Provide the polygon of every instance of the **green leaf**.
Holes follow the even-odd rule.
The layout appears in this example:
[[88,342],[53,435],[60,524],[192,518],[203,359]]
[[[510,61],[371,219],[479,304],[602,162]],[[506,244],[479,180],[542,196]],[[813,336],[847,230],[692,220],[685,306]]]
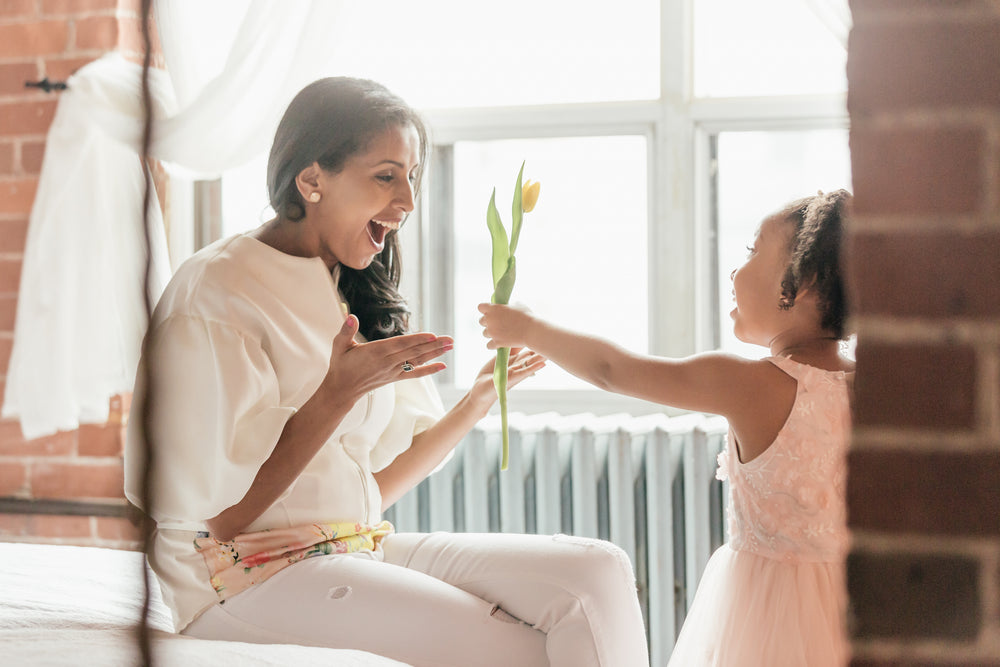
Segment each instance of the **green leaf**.
[[516,278],[516,260],[513,255],[508,259],[507,269],[496,284],[492,299],[492,302],[496,304],[508,304],[514,285]]
[[525,162],[523,161],[517,177],[512,206],[512,227],[509,253],[513,257],[517,246],[521,228],[523,216],[522,199],[522,179]]
[[495,187],[487,209],[487,223],[492,243],[492,261],[491,266],[493,283],[495,288],[507,269],[509,253],[508,238],[495,204]]

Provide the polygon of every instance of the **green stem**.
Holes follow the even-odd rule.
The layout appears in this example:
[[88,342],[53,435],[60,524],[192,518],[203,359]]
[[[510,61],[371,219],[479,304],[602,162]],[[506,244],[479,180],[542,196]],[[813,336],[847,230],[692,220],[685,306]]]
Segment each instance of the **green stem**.
[[510,348],[498,348],[493,377],[500,409],[502,432],[502,445],[501,470],[506,470],[508,466],[509,452],[508,416],[507,385],[507,376]]

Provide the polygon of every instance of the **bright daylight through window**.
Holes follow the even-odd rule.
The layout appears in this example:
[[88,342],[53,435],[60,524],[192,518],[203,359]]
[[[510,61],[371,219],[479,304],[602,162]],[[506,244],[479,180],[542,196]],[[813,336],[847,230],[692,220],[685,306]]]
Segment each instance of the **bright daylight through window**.
[[[518,283],[512,298],[555,320],[648,353],[683,355],[718,346],[736,353],[763,355],[732,338],[729,273],[743,261],[743,250],[763,216],[794,198],[851,185],[847,141],[845,43],[850,21],[846,0],[620,0],[613,11],[599,11],[598,6],[519,0],[502,4],[436,0],[420,3],[354,3],[346,19],[365,25],[369,14],[391,12],[398,20],[381,22],[377,48],[358,30],[350,43],[336,45],[343,66],[336,73],[377,79],[422,110],[429,122],[434,154],[419,209],[402,233],[407,261],[403,289],[415,305],[418,327],[455,335],[456,347],[449,372],[441,376],[445,393],[465,387],[488,356],[477,322],[476,305],[491,295],[485,205],[495,184],[498,201],[509,201],[517,166],[526,161],[525,177],[543,182],[543,193],[518,252]],[[255,227],[269,215],[263,185],[264,155],[257,161],[223,176],[221,201],[222,235]],[[561,409],[560,399],[584,410],[593,389],[552,367],[516,393],[522,410]],[[641,406],[604,397],[608,409],[641,410]]]

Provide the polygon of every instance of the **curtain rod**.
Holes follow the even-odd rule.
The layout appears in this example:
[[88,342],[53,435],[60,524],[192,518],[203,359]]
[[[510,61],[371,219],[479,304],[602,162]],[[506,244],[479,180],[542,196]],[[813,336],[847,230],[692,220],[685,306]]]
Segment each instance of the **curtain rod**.
[[0,514],[4,514],[90,516],[124,518],[131,518],[132,510],[129,504],[123,500],[83,502],[79,501],[62,499],[32,499],[6,496],[0,498]]

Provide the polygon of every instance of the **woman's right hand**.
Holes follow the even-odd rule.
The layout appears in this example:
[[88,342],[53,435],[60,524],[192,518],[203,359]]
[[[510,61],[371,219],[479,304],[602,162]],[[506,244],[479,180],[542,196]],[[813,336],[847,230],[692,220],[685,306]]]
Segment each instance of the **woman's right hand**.
[[[446,366],[443,362],[427,363],[453,348],[453,338],[446,336],[439,336],[427,332],[402,335],[375,341],[359,343],[354,338],[359,326],[356,316],[349,314],[333,342],[329,368],[322,385],[334,395],[342,396],[351,395],[359,398],[368,392],[395,381],[427,376],[443,370]],[[412,370],[403,370],[406,363],[412,366]]]

